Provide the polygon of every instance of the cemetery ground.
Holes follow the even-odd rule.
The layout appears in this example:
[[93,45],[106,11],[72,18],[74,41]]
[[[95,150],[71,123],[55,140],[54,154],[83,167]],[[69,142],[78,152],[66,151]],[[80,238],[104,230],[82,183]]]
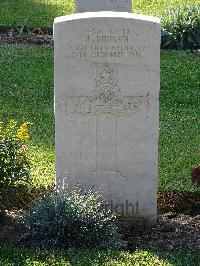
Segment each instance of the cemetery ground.
[[[60,265],[69,263],[73,265],[96,265],[110,265],[129,265],[136,261],[154,265],[167,265],[171,263],[175,265],[195,265],[199,253],[191,250],[198,250],[199,222],[199,187],[191,182],[190,174],[192,166],[199,163],[199,133],[200,127],[198,117],[200,112],[199,99],[199,81],[200,57],[198,52],[182,51],[161,51],[161,88],[159,162],[159,213],[169,212],[166,216],[162,218],[159,228],[144,232],[130,233],[126,236],[130,243],[129,248],[133,253],[125,252],[108,254],[95,251],[87,251],[87,264],[84,262],[86,250],[75,255],[72,250],[65,256],[58,256],[51,253],[33,252],[27,249],[11,248],[8,244],[17,245],[16,241],[20,228],[15,219],[16,212],[11,213],[1,223],[2,228],[5,233],[0,236],[1,243],[8,245],[0,247],[2,265],[8,265],[15,256],[17,264],[23,262],[25,266],[38,262],[42,265],[46,265],[44,261],[48,260],[54,265]],[[27,121],[32,121],[30,149],[32,164],[32,182],[30,190],[38,190],[52,187],[54,183],[54,113],[53,102],[53,48],[50,44],[40,46],[17,44],[1,44],[0,48],[1,56],[1,113],[4,119],[13,118],[20,122]],[[134,251],[136,247],[142,247],[149,251]],[[177,250],[177,253],[170,253],[170,249]],[[184,247],[186,251],[181,252]]]
[[[32,199],[45,190],[51,190],[54,184],[55,169],[54,164],[54,115],[53,66],[53,56],[52,37],[48,35],[34,35],[24,36],[23,34],[7,38],[5,34],[1,32],[0,55],[1,60],[0,75],[0,114],[5,122],[13,118],[19,122],[30,121],[34,124],[31,127],[31,138],[29,146],[32,165],[32,175],[31,182],[28,192],[24,194],[17,204],[19,208],[10,211],[4,216],[0,218],[0,265],[8,266],[13,265],[104,265],[197,265],[200,260],[199,247],[200,223],[200,186],[191,182],[191,168],[200,163],[199,137],[200,127],[199,117],[200,111],[200,97],[199,93],[200,83],[200,52],[161,50],[161,82],[160,105],[160,120],[158,202],[159,220],[158,226],[148,229],[135,232],[134,227],[123,235],[128,242],[128,251],[115,252],[111,251],[85,250],[70,250],[62,254],[19,247],[17,240],[24,229],[18,222],[21,207],[27,195]],[[47,29],[51,28],[53,18],[74,11],[74,1],[52,0],[40,1],[30,1],[28,5],[26,0],[21,0],[17,6],[14,0],[8,0],[1,3],[0,15],[4,18],[1,22],[2,29],[17,27],[17,34],[26,24],[31,28],[39,27]],[[167,7],[164,1],[152,1],[141,1],[143,12],[147,11],[154,15],[164,12]],[[183,1],[184,4],[195,4],[200,1]],[[167,4],[175,5],[177,1],[171,0]],[[141,10],[139,0],[136,9]],[[26,21],[24,15],[29,14]]]

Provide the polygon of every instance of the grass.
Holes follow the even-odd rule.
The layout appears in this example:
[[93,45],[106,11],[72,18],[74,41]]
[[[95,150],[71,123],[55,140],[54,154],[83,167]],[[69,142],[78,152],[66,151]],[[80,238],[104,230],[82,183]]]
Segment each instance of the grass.
[[159,189],[167,191],[171,190],[178,191],[192,191],[193,189],[190,182],[190,172],[193,165],[200,163],[200,123],[199,119],[200,109],[200,82],[199,78],[200,74],[200,55],[196,56],[189,52],[164,51],[161,55],[161,83],[160,106],[160,132],[159,155]]
[[[0,0],[0,26],[5,26],[14,27],[26,25],[29,27],[43,27],[52,28],[53,21],[55,17],[69,14],[75,12],[75,0],[12,0]],[[133,11],[136,13],[141,13],[149,15],[159,16],[163,16],[169,8],[179,5],[199,4],[199,0],[133,0]]]
[[[32,139],[30,144],[30,148],[33,167],[32,173],[33,185],[37,187],[51,186],[54,185],[54,138],[53,75],[53,48],[49,46],[40,47],[36,46],[14,45],[0,45],[0,52],[1,62],[0,75],[1,79],[0,88],[0,114],[5,119],[15,119],[20,122],[29,121],[33,122],[31,133]],[[159,155],[159,190],[164,191],[200,191],[198,187],[192,184],[190,178],[190,173],[192,166],[200,163],[200,123],[199,119],[200,109],[200,83],[199,79],[200,73],[200,57],[189,52],[166,51],[162,51],[161,56],[161,85],[160,106],[160,132]]]
[[172,8],[182,5],[191,5],[200,4],[199,0],[133,0],[133,12],[140,13],[148,15],[156,16],[161,17],[165,16],[169,9]]
[[0,14],[0,26],[6,26],[15,27],[19,25],[27,25],[30,27],[47,27],[52,28],[53,21],[56,16],[60,16],[68,14],[74,12],[74,6],[75,0],[16,0],[0,0],[0,7],[1,5]]
[[137,251],[133,253],[125,252],[103,251],[81,250],[83,251],[70,251],[62,255],[57,253],[31,250],[17,248],[7,247],[0,247],[0,265],[5,266],[17,265],[30,266],[49,266],[53,265],[66,266],[121,266],[129,266],[133,265],[138,266],[186,266],[196,266],[200,258],[200,254],[197,252],[180,252],[176,253],[172,252],[155,252],[155,253],[148,251]]
[[13,118],[20,122],[27,121],[33,122],[32,130],[31,153],[33,168],[33,181],[35,186],[46,185],[53,185],[54,167],[54,122],[53,118],[54,114],[53,103],[53,52],[52,47],[41,47],[33,46],[29,47],[20,45],[12,46],[2,45],[0,49],[1,59],[1,65],[0,102],[0,111],[4,118]]

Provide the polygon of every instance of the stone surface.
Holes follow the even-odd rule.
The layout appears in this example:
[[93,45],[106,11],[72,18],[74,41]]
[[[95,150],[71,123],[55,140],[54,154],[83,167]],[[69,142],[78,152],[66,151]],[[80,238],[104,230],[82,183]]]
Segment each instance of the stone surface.
[[57,184],[68,183],[70,189],[79,184],[85,188],[93,187],[100,192],[109,203],[106,207],[117,212],[122,216],[130,220],[137,218],[144,218],[144,220],[154,220],[156,216],[157,179],[158,157],[159,115],[160,60],[160,19],[128,13],[110,12],[91,12],[72,15],[55,19],[54,28],[55,58],[55,112],[56,134],[56,158]]
[[77,0],[76,3],[76,12],[79,13],[91,11],[91,12],[98,11],[113,11],[128,12],[132,12],[132,1],[130,0]]

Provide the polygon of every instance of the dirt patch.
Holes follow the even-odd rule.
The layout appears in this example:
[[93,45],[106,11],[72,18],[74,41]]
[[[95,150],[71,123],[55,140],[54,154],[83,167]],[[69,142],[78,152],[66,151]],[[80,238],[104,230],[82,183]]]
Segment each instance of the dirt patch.
[[31,32],[36,32],[37,34],[38,30],[41,34],[48,34],[52,35],[53,33],[53,24],[52,27],[29,27],[26,25],[16,25],[15,27],[7,26],[0,26],[0,34],[2,33],[9,34],[10,32],[14,32],[15,34],[24,33],[22,34],[27,34]]
[[19,44],[19,43],[23,44],[42,45],[52,45],[53,43],[53,36],[48,34],[36,34],[32,32],[27,34],[16,35],[16,34],[11,32],[9,33],[0,33],[0,44]]
[[0,234],[0,245],[4,244],[7,245],[17,245],[18,241],[18,240],[23,233],[24,231],[24,226],[20,224],[19,220],[20,214],[20,212],[18,211],[14,211],[12,212],[7,212],[3,214],[0,214],[0,229],[1,227]]
[[[141,226],[130,226],[122,228],[122,231],[124,238],[128,243],[128,248],[131,252],[137,248],[142,248],[154,250],[200,250],[200,193],[184,193],[166,192],[164,193],[158,192],[158,217],[156,225],[147,227]],[[0,245],[5,244],[14,246],[23,244],[23,241],[19,242],[19,238],[24,240],[24,236],[27,230],[20,222],[21,211],[19,209],[24,209],[31,206],[34,201],[39,197],[45,193],[49,193],[53,190],[49,189],[50,190],[33,190],[27,191],[23,190],[16,193],[17,198],[14,199],[15,205],[10,208],[19,208],[15,211],[7,211],[0,215]],[[2,197],[3,201],[5,204],[5,197]]]
[[186,193],[178,192],[158,192],[158,196],[157,200],[158,204],[158,214],[161,214],[169,212],[177,213],[186,214],[194,216],[200,214],[200,193],[184,192]]
[[[127,241],[128,245],[128,250],[133,251],[137,248],[142,249],[161,250],[159,251],[167,250],[171,251],[174,250],[179,251],[183,250],[194,251],[200,251],[200,215],[193,216],[182,214],[173,213],[169,213],[159,216],[156,225],[146,228],[140,228],[140,230],[130,226],[127,228],[122,230],[123,234],[123,238]],[[14,246],[27,245],[26,241],[24,242],[24,237],[28,232],[24,225],[20,224],[20,219],[21,211],[14,211],[12,212],[7,212],[6,215],[0,217],[0,225],[1,229],[0,234],[0,245],[3,244]]]
[[160,250],[177,251],[187,250],[188,251],[194,251],[200,250],[200,215],[193,216],[182,214],[172,213],[168,213],[160,216],[157,221],[157,224],[148,228],[142,229],[139,230],[133,227],[128,229],[129,230],[124,231],[124,237],[128,242],[128,248],[131,252],[137,248],[142,249]]

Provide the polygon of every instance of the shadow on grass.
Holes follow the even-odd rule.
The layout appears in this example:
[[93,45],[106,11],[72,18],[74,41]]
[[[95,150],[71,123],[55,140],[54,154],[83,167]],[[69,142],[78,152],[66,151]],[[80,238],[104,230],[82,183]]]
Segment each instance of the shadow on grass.
[[58,16],[66,15],[74,12],[74,0],[34,0],[18,0],[20,1],[12,0],[5,0],[1,2],[0,17],[0,27],[7,26],[12,27],[16,27],[20,25],[26,25],[31,28],[36,27],[48,28],[52,28],[54,18]]
[[2,246],[0,249],[0,264],[6,266],[11,264],[14,265],[21,265],[25,266],[32,265],[71,265],[75,266],[80,265],[86,266],[103,265],[108,265],[112,266],[117,265],[160,265],[164,266],[171,265],[188,266],[197,265],[200,258],[198,252],[181,252],[177,253],[171,252],[157,252],[153,253],[149,251],[136,251],[133,253],[124,252],[106,251],[84,250],[76,251],[78,250],[73,250],[63,254],[56,253],[51,251],[39,251],[17,248]]

